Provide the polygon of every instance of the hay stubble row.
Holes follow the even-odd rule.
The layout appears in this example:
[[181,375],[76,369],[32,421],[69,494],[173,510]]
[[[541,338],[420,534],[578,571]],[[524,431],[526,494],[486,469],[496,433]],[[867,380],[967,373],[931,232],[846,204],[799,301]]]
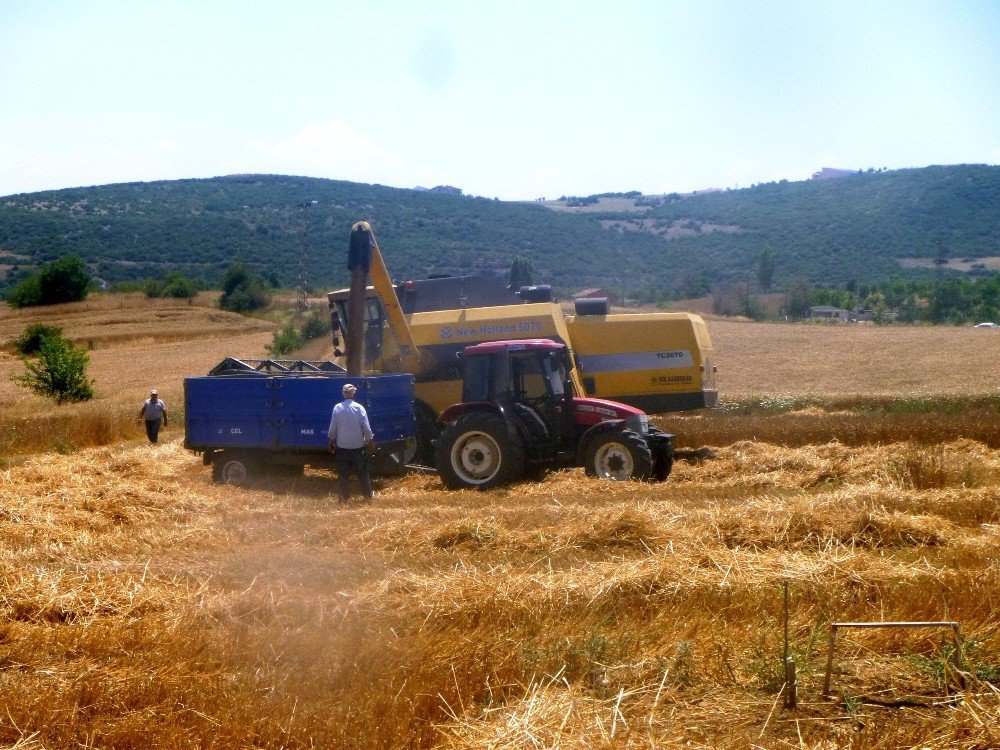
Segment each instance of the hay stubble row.
[[[967,658],[985,678],[1000,666],[994,609],[1000,589],[1000,453],[973,441],[957,441],[933,453],[935,471],[913,472],[929,449],[915,445],[851,448],[836,444],[790,448],[747,442],[720,449],[716,458],[701,465],[681,464],[668,484],[605,484],[572,471],[490,493],[444,492],[434,477],[415,475],[382,483],[375,506],[338,507],[331,478],[318,473],[241,489],[213,485],[199,461],[174,443],[157,448],[124,446],[37,457],[5,471],[0,481],[2,584],[0,648],[0,739],[11,744],[34,736],[39,746],[390,747],[687,747],[808,746],[989,746],[1000,731],[1000,706],[987,682],[977,680],[961,702],[940,674],[943,652],[933,634],[868,633],[852,637],[838,657],[837,685],[846,695],[912,702],[905,709],[818,700],[824,626],[831,619],[957,619],[972,642]],[[799,710],[773,713],[780,664],[780,583],[793,582],[792,644],[802,678]]]

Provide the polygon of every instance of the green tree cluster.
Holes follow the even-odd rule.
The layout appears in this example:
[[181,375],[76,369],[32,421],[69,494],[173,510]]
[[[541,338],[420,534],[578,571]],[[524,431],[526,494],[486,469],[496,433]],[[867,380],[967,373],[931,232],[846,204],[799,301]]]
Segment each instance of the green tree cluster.
[[331,331],[329,320],[317,310],[313,310],[302,319],[300,323],[295,320],[289,321],[285,326],[274,332],[272,343],[266,347],[272,356],[279,357],[289,354],[301,348],[307,341],[322,337]]
[[170,271],[161,279],[148,279],[143,283],[142,288],[147,298],[159,298],[164,297],[180,299],[189,299],[195,297],[198,292],[197,286],[179,271]]
[[42,341],[46,338],[60,338],[62,334],[62,328],[43,323],[35,323],[27,326],[21,334],[10,342],[13,349],[22,356],[36,355],[40,350]]
[[82,259],[73,255],[66,255],[43,267],[38,273],[28,277],[7,294],[7,300],[11,306],[15,308],[56,304],[83,300],[87,295],[92,279]]
[[219,301],[220,308],[239,313],[250,312],[261,309],[270,303],[272,294],[272,288],[262,277],[255,273],[244,263],[240,262],[232,265],[228,268],[222,280],[222,294]]

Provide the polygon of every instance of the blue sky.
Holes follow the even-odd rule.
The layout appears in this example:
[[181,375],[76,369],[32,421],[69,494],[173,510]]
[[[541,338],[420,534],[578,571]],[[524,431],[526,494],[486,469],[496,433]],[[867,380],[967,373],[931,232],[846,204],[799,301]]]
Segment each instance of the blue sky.
[[634,190],[650,193],[742,186],[784,178],[798,180],[821,168],[913,167],[953,163],[1000,163],[1000,1],[806,2],[693,0],[648,2],[297,2],[0,0],[0,195],[62,187],[253,172],[296,174],[406,187],[450,184],[476,195],[516,199]]

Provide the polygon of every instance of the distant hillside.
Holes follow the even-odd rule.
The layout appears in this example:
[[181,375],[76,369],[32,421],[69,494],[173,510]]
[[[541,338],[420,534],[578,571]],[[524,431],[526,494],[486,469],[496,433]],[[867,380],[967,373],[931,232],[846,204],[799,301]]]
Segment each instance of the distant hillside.
[[[752,272],[763,249],[770,249],[777,263],[776,280],[803,275],[816,284],[842,283],[854,279],[881,280],[894,276],[913,276],[912,268],[928,276],[940,257],[942,269],[984,274],[995,268],[1000,255],[1000,167],[964,165],[883,172],[867,172],[831,180],[769,183],[742,190],[715,192],[690,196],[667,196],[640,213],[590,206],[587,215],[621,231],[654,233],[667,239],[675,253],[697,256],[700,269],[714,278],[738,279]],[[637,203],[655,203],[648,196]]]
[[713,283],[751,278],[760,253],[768,247],[777,261],[775,284],[800,275],[820,284],[895,276],[926,276],[935,272],[933,259],[945,253],[956,272],[986,273],[1000,255],[1000,167],[953,166],[856,175],[828,181],[766,184],[743,190],[660,198],[627,194],[613,199],[555,203],[557,212],[540,203],[517,203],[302,177],[255,175],[76,188],[0,198],[0,274],[9,269],[8,282],[37,264],[71,252],[82,256],[101,279],[112,281],[157,276],[174,267],[213,282],[232,261],[243,260],[287,283],[295,282],[304,235],[307,277],[318,288],[346,283],[344,262],[350,225],[361,218],[372,222],[392,273],[401,278],[440,273],[505,272],[516,253],[531,258],[538,283],[551,283],[564,292],[595,284],[650,298],[704,293]]

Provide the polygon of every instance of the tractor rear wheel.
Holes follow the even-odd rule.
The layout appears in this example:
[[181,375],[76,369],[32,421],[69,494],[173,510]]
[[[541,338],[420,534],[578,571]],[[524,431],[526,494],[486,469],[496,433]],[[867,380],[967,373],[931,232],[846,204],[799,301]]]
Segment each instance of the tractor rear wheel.
[[511,435],[503,418],[495,414],[479,414],[473,413],[463,417],[446,427],[438,439],[436,450],[436,466],[445,485],[451,489],[473,488],[478,489],[488,489],[515,481],[523,475],[525,467],[524,448],[519,438]]
[[617,481],[638,480],[646,480],[651,476],[653,469],[653,462],[650,449],[646,441],[636,432],[626,429],[613,429],[596,436],[589,441],[585,454],[585,472],[590,476]]

